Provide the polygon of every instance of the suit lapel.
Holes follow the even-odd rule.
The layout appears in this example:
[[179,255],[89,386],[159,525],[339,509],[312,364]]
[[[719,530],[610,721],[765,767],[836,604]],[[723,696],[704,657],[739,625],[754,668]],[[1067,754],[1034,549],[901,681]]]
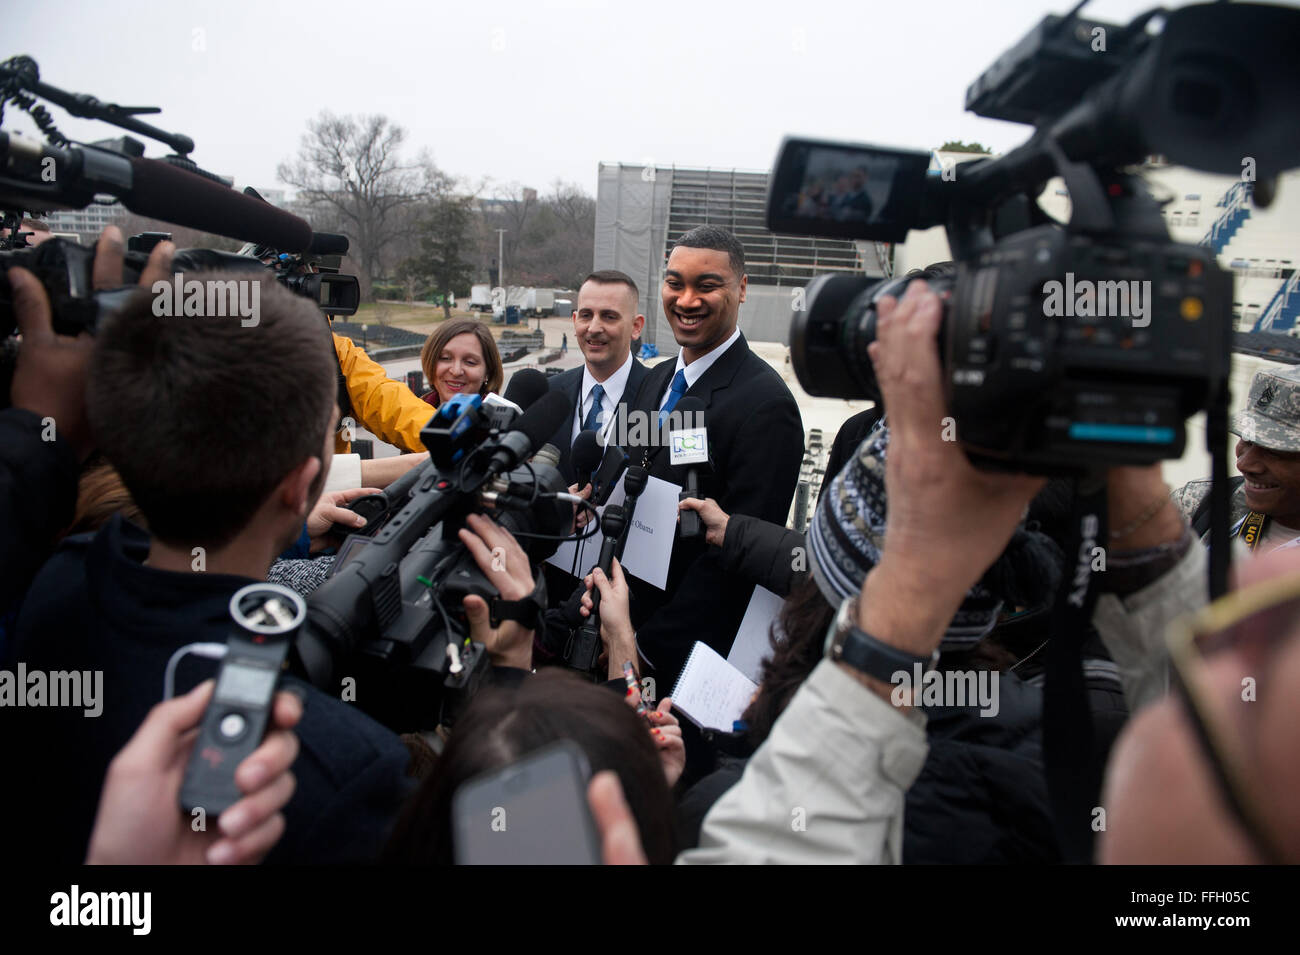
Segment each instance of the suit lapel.
[[684,396],[698,397],[707,407],[711,407],[713,394],[728,387],[742,366],[749,351],[747,342],[742,333],[736,342],[686,391]]

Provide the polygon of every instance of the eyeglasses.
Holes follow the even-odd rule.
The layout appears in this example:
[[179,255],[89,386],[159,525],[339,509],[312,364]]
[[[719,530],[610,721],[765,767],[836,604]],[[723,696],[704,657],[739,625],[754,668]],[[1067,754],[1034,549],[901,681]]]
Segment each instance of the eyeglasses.
[[1166,637],[1176,689],[1185,705],[1197,739],[1232,816],[1249,837],[1256,851],[1268,864],[1283,864],[1284,853],[1246,779],[1247,773],[1222,716],[1216,713],[1205,677],[1205,660],[1230,648],[1248,662],[1251,674],[1263,674],[1275,649],[1300,626],[1300,574],[1271,578],[1226,595],[1199,611],[1170,623]]

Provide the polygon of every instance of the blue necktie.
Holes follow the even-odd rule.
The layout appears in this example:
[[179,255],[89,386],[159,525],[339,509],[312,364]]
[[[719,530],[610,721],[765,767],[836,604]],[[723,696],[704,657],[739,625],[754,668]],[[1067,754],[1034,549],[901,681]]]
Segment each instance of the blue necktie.
[[663,426],[668,416],[688,387],[683,370],[678,370],[672,380],[668,397],[660,411],[658,420],[659,426]]
[[596,383],[591,390],[592,405],[582,425],[582,430],[599,430],[604,392],[603,385]]

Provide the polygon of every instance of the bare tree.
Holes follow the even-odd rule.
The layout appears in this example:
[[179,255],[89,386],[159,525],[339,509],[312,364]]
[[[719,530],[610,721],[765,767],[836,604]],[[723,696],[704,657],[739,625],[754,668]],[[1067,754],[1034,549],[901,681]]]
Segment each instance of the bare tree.
[[327,210],[337,229],[350,236],[352,257],[361,263],[362,296],[370,298],[372,285],[384,272],[386,250],[399,239],[399,230],[410,225],[401,219],[400,210],[428,196],[430,162],[425,157],[413,164],[402,163],[400,149],[405,140],[405,130],[382,115],[337,117],[324,110],[317,119],[309,121],[295,160],[278,164],[278,178],[299,190],[299,200],[309,208]]
[[498,247],[497,228],[505,228],[504,247],[507,282],[516,285],[556,286],[573,287],[591,270],[594,247],[595,201],[578,186],[557,180],[548,195],[539,198],[537,191],[514,183],[493,190],[492,197],[481,201],[479,268],[496,260]]

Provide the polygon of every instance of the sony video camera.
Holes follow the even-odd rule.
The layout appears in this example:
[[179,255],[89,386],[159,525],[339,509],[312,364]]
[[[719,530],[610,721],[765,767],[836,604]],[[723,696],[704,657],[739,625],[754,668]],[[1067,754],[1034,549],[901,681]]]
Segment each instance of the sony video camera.
[[[1239,175],[1253,169],[1255,203],[1268,203],[1276,175],[1300,162],[1300,129],[1293,119],[1300,83],[1294,52],[1300,37],[1300,10],[1260,4],[1200,4],[1143,15],[1125,26],[1049,15],[967,89],[966,107],[979,115],[1035,125],[1031,139],[1001,158],[980,158],[946,170],[934,168],[929,153],[788,138],[781,147],[769,190],[768,225],[773,232],[897,242],[911,230],[944,225],[956,264],[955,276],[930,283],[946,299],[940,345],[948,402],[959,439],[975,463],[1042,474],[1080,473],[1092,467],[1151,464],[1184,453],[1186,419],[1216,401],[1225,401],[1232,340],[1232,278],[1216,262],[1215,249],[1174,242],[1136,166],[1153,155],[1212,173]],[[812,395],[880,399],[866,349],[875,336],[876,306],[883,294],[901,295],[909,276],[878,283],[860,275],[840,274],[815,277],[791,323],[791,360],[802,386]],[[1054,176],[1063,178],[1072,206],[1068,224],[1050,219],[1034,201]]]
[[474,396],[459,396],[443,404],[420,435],[431,457],[384,491],[387,507],[365,532],[350,536],[340,549],[332,574],[308,599],[307,621],[298,635],[293,658],[298,671],[326,692],[341,693],[374,717],[399,732],[429,730],[441,723],[450,724],[478,687],[490,665],[483,644],[471,643],[461,601],[473,593],[487,601],[494,625],[507,618],[534,628],[546,602],[543,577],[535,572],[532,596],[506,605],[457,536],[470,512],[486,513],[515,536],[535,566],[549,556],[569,533],[573,506],[556,495],[568,492],[554,455],[534,454],[573,411],[568,397],[558,392],[545,392],[518,418]]

